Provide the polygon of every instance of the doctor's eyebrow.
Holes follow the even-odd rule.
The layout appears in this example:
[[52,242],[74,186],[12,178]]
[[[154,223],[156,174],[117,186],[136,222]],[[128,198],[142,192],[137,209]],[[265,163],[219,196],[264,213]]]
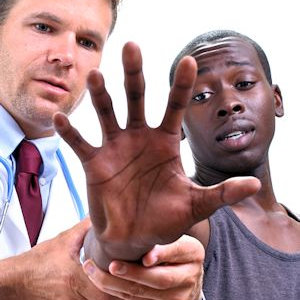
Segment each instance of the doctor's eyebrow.
[[[65,23],[63,20],[54,14],[47,12],[37,12],[39,13],[34,13],[30,15],[24,19],[25,23],[27,21],[38,19],[46,21],[54,22],[55,23],[61,25]],[[103,48],[104,43],[104,39],[97,31],[89,29],[81,28],[80,27],[79,32],[95,40],[99,46],[99,48]]]
[[48,20],[52,22],[54,22],[58,24],[63,24],[63,20],[57,16],[48,12],[40,12],[38,13],[34,13],[25,18],[25,21],[29,21],[31,19],[39,19]]

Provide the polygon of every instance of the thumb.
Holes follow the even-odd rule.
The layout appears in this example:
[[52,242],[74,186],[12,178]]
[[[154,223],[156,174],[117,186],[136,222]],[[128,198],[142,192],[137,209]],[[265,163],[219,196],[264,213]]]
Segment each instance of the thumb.
[[192,211],[195,221],[200,221],[207,218],[217,210],[223,206],[227,205],[231,205],[243,200],[247,197],[254,194],[259,191],[261,187],[261,183],[257,178],[253,177],[234,177],[215,185],[208,187],[201,187],[197,185],[194,186],[194,195],[192,199]]
[[73,247],[74,247],[74,250],[79,252],[83,245],[84,239],[88,231],[91,227],[91,224],[90,217],[86,217],[86,218],[68,230],[66,232],[71,242]]
[[184,235],[174,242],[170,244],[160,245],[155,245],[153,249],[148,252],[142,259],[143,265],[146,267],[150,267],[164,263],[173,264],[182,264],[186,263],[199,261],[200,262],[204,262],[205,251],[203,246],[198,239],[187,235]]

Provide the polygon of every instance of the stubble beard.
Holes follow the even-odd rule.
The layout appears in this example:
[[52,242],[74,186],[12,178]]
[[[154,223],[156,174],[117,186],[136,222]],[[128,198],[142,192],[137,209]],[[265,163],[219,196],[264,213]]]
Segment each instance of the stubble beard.
[[[74,96],[69,95],[69,99],[62,101],[55,99],[53,101],[40,98],[30,89],[30,84],[31,78],[35,78],[39,73],[39,76],[53,74],[58,77],[63,78],[63,72],[50,67],[51,68],[45,67],[43,68],[35,66],[25,71],[21,76],[11,68],[14,65],[9,63],[9,57],[3,58],[3,55],[0,64],[0,70],[7,70],[4,74],[0,75],[0,100],[3,105],[15,119],[18,123],[30,123],[38,129],[39,126],[43,130],[53,130],[53,122],[52,117],[55,112],[60,111],[68,115],[77,107],[82,97],[76,100]],[[17,83],[15,78],[19,78]]]
[[[49,107],[51,105],[51,101],[49,99],[49,103],[45,102],[45,107],[38,103],[39,99],[32,95],[28,89],[28,85],[26,83],[22,83],[22,85],[18,87],[16,94],[11,99],[11,104],[13,108],[18,114],[21,118],[30,122],[31,123],[35,124],[40,127],[47,129],[53,129],[53,121],[52,119],[53,115],[56,111],[60,111],[68,115],[72,112],[73,101],[65,101],[64,105],[60,105],[58,109],[55,111]],[[47,100],[40,100],[45,101]]]

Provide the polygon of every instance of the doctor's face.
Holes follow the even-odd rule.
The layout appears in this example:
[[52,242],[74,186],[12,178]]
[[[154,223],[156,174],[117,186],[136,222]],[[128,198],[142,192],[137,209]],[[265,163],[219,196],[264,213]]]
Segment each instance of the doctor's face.
[[90,70],[99,66],[104,44],[109,34],[112,19],[111,0],[53,0],[49,1],[31,0],[19,0],[10,11],[4,23],[0,28],[0,103],[14,118],[29,138],[35,138],[52,135],[54,131],[52,121],[53,114],[58,111],[68,114],[74,109],[84,94],[87,76]]

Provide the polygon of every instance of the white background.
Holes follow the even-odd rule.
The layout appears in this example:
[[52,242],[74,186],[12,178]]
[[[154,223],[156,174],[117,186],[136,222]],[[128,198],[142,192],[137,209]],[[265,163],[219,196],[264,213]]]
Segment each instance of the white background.
[[[257,41],[267,53],[272,70],[273,82],[279,84],[283,95],[285,111],[285,116],[277,121],[276,134],[270,152],[270,161],[274,188],[278,201],[287,205],[300,214],[300,202],[298,188],[300,186],[298,172],[300,165],[300,160],[297,149],[299,136],[299,125],[300,101],[298,97],[300,64],[299,59],[299,12],[296,6],[296,0],[279,1],[275,0],[271,1],[257,0],[248,1],[232,0],[211,0],[207,1],[193,0],[123,0],[119,13],[117,25],[105,48],[103,59],[100,68],[105,75],[107,88],[112,96],[116,113],[120,123],[124,127],[127,115],[126,106],[126,101],[123,88],[123,73],[121,61],[121,52],[123,44],[129,40],[137,42],[141,47],[144,59],[144,70],[146,81],[146,115],[148,122],[151,126],[158,126],[163,115],[169,91],[168,76],[172,61],[185,44],[198,35],[209,30],[218,29],[232,29],[247,35]],[[80,131],[85,138],[94,145],[101,145],[101,133],[97,119],[89,98],[88,93],[83,102],[71,117],[71,121]],[[76,183],[82,196],[85,196],[85,185],[80,164],[74,159],[74,155],[70,153],[67,158]],[[188,175],[193,174],[193,163],[187,142],[181,144],[183,165]]]

